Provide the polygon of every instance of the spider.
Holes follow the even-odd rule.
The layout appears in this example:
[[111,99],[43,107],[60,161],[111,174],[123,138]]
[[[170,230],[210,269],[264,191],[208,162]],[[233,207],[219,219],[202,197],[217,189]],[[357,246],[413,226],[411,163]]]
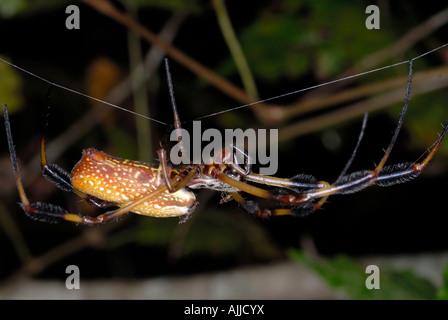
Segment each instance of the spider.
[[[101,208],[112,208],[96,217],[74,214],[57,205],[41,202],[30,203],[22,184],[12,136],[7,106],[4,106],[4,118],[10,155],[22,208],[30,218],[46,222],[54,223],[64,220],[85,225],[95,225],[110,222],[129,212],[155,217],[181,217],[180,222],[185,222],[197,206],[197,201],[192,189],[207,188],[226,193],[224,200],[234,200],[250,213],[261,218],[284,215],[301,216],[308,215],[321,208],[330,195],[355,193],[371,185],[387,186],[406,182],[416,177],[427,165],[434,155],[448,131],[448,125],[444,126],[443,131],[430,149],[426,157],[419,163],[403,163],[392,165],[386,165],[401,128],[407,108],[411,88],[412,72],[412,60],[409,60],[409,74],[404,102],[395,131],[390,142],[381,159],[374,169],[357,171],[347,174],[362,139],[367,119],[365,115],[356,146],[346,165],[334,183],[320,181],[311,175],[299,174],[290,179],[285,179],[257,174],[252,171],[246,154],[247,166],[241,166],[235,161],[237,152],[245,152],[237,148],[226,149],[211,162],[206,164],[186,165],[179,169],[173,168],[169,162],[164,147],[159,147],[158,154],[160,164],[157,166],[142,162],[118,158],[92,148],[84,150],[81,159],[75,166],[70,174],[57,165],[46,162],[45,137],[41,138],[41,169],[43,176],[62,190],[75,193],[91,205]],[[167,60],[165,64],[174,117],[174,127],[179,130],[181,126],[174,98],[173,88]],[[256,200],[246,200],[242,193],[268,200],[273,206],[261,207]],[[260,187],[263,185],[269,186],[270,190]],[[180,143],[182,136],[177,136]]]

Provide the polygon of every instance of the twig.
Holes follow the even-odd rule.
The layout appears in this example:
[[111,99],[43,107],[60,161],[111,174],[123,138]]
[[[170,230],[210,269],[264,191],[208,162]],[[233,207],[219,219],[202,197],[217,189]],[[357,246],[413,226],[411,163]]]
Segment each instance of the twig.
[[26,242],[21,233],[20,230],[15,222],[11,217],[5,208],[3,203],[0,203],[0,224],[3,228],[4,232],[11,242],[20,260],[24,264],[31,260],[31,255],[28,247]]
[[240,75],[245,89],[249,96],[254,100],[258,99],[258,94],[254,80],[248,64],[243,51],[239,43],[232,26],[225,4],[223,0],[213,0],[213,2],[218,21],[221,31],[228,46],[232,56]]
[[[317,116],[307,120],[299,121],[289,126],[282,128],[279,132],[279,141],[286,140],[302,135],[321,130],[326,127],[333,125],[338,124],[362,115],[362,114],[383,108],[392,104],[403,100],[404,92],[405,88],[403,87],[360,102],[355,103],[331,112],[328,112],[320,116]],[[429,92],[448,86],[448,66],[446,65],[437,68],[437,73],[441,76],[437,77],[428,78],[415,75],[412,94],[413,96],[424,93]]]
[[395,43],[380,50],[366,57],[343,74],[350,74],[359,72],[363,70],[369,69],[391,58],[395,57],[404,53],[419,41],[426,38],[430,34],[442,26],[448,23],[448,7],[434,15],[419,25],[413,28],[396,41]]
[[[284,116],[287,118],[291,118],[297,116],[331,107],[337,104],[347,103],[347,102],[383,92],[402,86],[407,82],[407,75],[375,82],[338,92],[329,96],[325,96],[321,98],[315,98],[303,101],[296,104],[292,104],[284,110]],[[444,64],[443,66],[419,72],[414,75],[414,79],[418,82],[424,81],[438,76],[446,70],[446,66]]]
[[[402,54],[420,40],[425,39],[428,35],[448,22],[448,8],[434,15],[419,25],[413,28],[402,36],[394,43],[383,48],[365,57],[360,61],[342,73],[339,77],[343,77],[361,72],[373,68],[387,60]],[[337,90],[343,86],[347,86],[352,81],[346,81],[330,87],[322,88],[315,90],[304,96],[304,100],[305,100],[311,97],[321,97],[325,94],[328,94]]]
[[128,29],[132,30],[138,34],[144,39],[150,43],[160,47],[173,59],[210,83],[220,90],[236,100],[245,104],[253,102],[244,91],[206,67],[176,48],[159,38],[153,33],[127,15],[120,12],[107,0],[81,0],[84,2],[104,14],[127,27]]
[[5,285],[9,285],[38,274],[43,270],[63,258],[81,250],[87,247],[96,247],[101,245],[104,241],[106,234],[118,227],[121,223],[114,223],[103,226],[101,229],[95,228],[86,228],[82,234],[54,247],[43,254],[32,258],[14,273],[1,283],[1,286]]

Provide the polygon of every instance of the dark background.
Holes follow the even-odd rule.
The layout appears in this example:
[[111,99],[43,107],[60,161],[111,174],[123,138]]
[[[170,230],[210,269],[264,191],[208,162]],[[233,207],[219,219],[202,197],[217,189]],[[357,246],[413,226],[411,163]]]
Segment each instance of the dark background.
[[[387,188],[373,187],[356,194],[332,197],[319,212],[305,218],[283,217],[261,220],[247,214],[233,202],[220,205],[221,194],[205,191],[198,192],[201,205],[187,225],[179,225],[177,219],[156,219],[131,214],[108,226],[86,227],[65,223],[50,225],[30,220],[21,212],[10,165],[5,135],[1,134],[1,198],[2,216],[0,278],[6,280],[18,273],[44,279],[64,278],[60,271],[70,264],[79,265],[85,278],[140,278],[162,275],[187,274],[288,260],[287,251],[292,248],[316,252],[325,258],[344,253],[350,257],[444,252],[448,247],[446,236],[445,182],[448,177],[447,148],[442,148],[426,171],[416,181]],[[381,12],[381,30],[367,30],[364,25],[367,2],[323,1],[297,3],[270,0],[253,2],[249,5],[240,1],[225,1],[229,15],[254,77],[260,100],[339,78],[352,66],[369,55],[400,41],[404,35],[443,9],[443,4],[411,3],[404,1],[378,1]],[[56,203],[74,211],[94,215],[99,212],[82,205],[76,197],[64,193],[39,176],[39,164],[28,162],[39,153],[39,144],[46,105],[52,105],[46,139],[51,143],[70,126],[82,126],[79,120],[94,108],[110,113],[87,132],[64,146],[63,155],[50,159],[69,171],[79,159],[82,148],[93,147],[121,157],[150,161],[157,160],[155,151],[168,132],[168,127],[149,121],[151,135],[144,143],[151,149],[152,159],[142,159],[137,150],[138,141],[135,116],[53,87],[51,97],[47,99],[49,84],[16,70],[5,71],[6,65],[0,65],[0,103],[8,103],[16,147],[28,195],[31,200]],[[81,14],[81,30],[66,30],[65,25],[67,2],[59,1],[49,5],[44,2],[28,3],[13,15],[0,17],[0,56],[38,75],[69,88],[101,98],[101,88],[111,86],[106,82],[124,79],[129,73],[128,29],[83,3],[78,3]],[[175,35],[174,46],[238,86],[243,87],[218,25],[212,4],[206,0],[185,4],[173,2],[169,8],[156,4],[136,5],[139,21],[156,34],[173,14],[184,14],[185,18]],[[277,176],[290,177],[300,173],[307,173],[331,182],[337,177],[351,153],[361,126],[361,117],[355,116],[349,121],[339,122],[306,134],[288,137],[279,143],[280,164]],[[448,116],[446,110],[447,92],[443,89],[412,98],[408,116],[389,162],[413,161],[420,157],[436,138]],[[243,104],[218,90],[171,58],[171,69],[179,112],[182,120],[189,120]],[[364,140],[352,169],[370,169],[379,161],[395,127],[402,101],[371,113]],[[170,103],[163,66],[159,66],[147,83],[150,117],[171,123]],[[446,42],[447,27],[443,26],[415,40],[410,48],[361,71],[365,71],[412,58]],[[202,120],[203,128],[269,128],[248,107]],[[407,67],[403,65],[360,77],[333,91],[338,91],[400,76],[407,77]],[[415,62],[416,73],[445,64],[448,52],[443,49]],[[327,109],[289,118],[273,126],[280,131],[288,125],[312,118],[344,106],[340,104]],[[304,100],[312,91],[279,99],[271,102],[283,106]],[[101,72],[91,66],[106,60],[111,76],[94,78]],[[128,97],[119,105],[132,110],[133,97]],[[152,46],[143,40],[141,44],[143,55]],[[329,137],[339,142],[330,147],[323,142]],[[28,264],[42,257],[43,267]]]

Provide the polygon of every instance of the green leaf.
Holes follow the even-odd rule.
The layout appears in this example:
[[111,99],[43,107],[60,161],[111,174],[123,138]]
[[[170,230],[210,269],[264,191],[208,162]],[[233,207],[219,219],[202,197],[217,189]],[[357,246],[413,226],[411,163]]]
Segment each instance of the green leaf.
[[448,265],[447,265],[444,270],[443,275],[444,284],[438,290],[436,296],[437,299],[442,300],[448,300]]
[[[21,94],[22,82],[20,77],[15,69],[9,65],[5,63],[0,63],[0,103],[2,106],[7,103],[9,111],[12,113],[21,107],[23,103],[22,95]],[[6,57],[1,57],[4,59]]]
[[0,2],[0,16],[4,18],[8,18],[12,17],[27,8],[27,4],[25,0],[4,0]]
[[434,299],[436,292],[436,288],[426,279],[420,277],[408,270],[395,270],[379,266],[380,268],[380,289],[368,289],[365,284],[367,278],[370,274],[365,271],[366,266],[362,266],[360,263],[349,257],[344,255],[338,255],[329,259],[318,258],[313,258],[299,251],[295,250],[289,254],[294,259],[303,263],[318,273],[332,288],[343,291],[352,299],[366,300],[371,299]]
[[177,219],[162,219],[146,218],[139,221],[134,233],[135,239],[138,243],[142,245],[153,246],[157,246],[164,247],[169,245],[172,240],[174,232],[179,225]]
[[[269,82],[273,82],[284,76],[294,79],[314,73],[321,79],[335,77],[373,52],[382,48],[393,41],[392,30],[385,28],[373,33],[365,27],[365,4],[351,1],[287,1],[280,2],[275,11],[267,10],[258,15],[257,19],[240,31],[240,42],[248,61],[255,76]],[[219,72],[227,75],[237,72],[229,58],[220,67]],[[341,21],[350,21],[350,23],[341,23]]]

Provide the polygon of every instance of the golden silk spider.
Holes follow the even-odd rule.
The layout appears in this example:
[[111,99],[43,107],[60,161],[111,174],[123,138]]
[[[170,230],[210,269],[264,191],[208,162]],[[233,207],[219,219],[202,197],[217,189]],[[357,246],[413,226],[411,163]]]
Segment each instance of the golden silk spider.
[[[386,165],[403,123],[410,95],[412,75],[412,60],[409,60],[409,75],[404,102],[397,125],[390,142],[381,159],[374,169],[347,173],[361,142],[367,119],[366,113],[356,147],[344,168],[334,183],[320,181],[309,175],[299,174],[292,178],[286,179],[257,174],[251,171],[250,165],[240,166],[235,159],[235,152],[245,152],[235,148],[226,149],[217,157],[215,162],[187,165],[179,169],[173,168],[167,159],[166,150],[162,147],[157,151],[160,163],[157,167],[143,162],[118,158],[92,148],[84,150],[81,159],[75,166],[70,174],[55,164],[46,162],[45,137],[41,138],[41,169],[43,176],[62,190],[73,192],[92,205],[101,208],[113,208],[108,211],[95,217],[74,214],[59,206],[41,202],[30,203],[22,184],[11,129],[7,106],[3,107],[5,124],[11,160],[22,207],[26,214],[33,219],[48,222],[57,222],[64,220],[87,225],[95,225],[110,222],[128,212],[132,212],[153,217],[180,217],[182,222],[186,221],[197,205],[196,197],[192,189],[206,188],[224,192],[227,200],[234,200],[250,213],[262,218],[284,215],[304,216],[310,214],[321,208],[328,197],[333,195],[355,193],[371,185],[386,186],[406,182],[416,177],[427,165],[434,155],[448,131],[447,124],[421,163],[403,163],[392,165]],[[179,130],[181,126],[175,103],[172,83],[167,61],[165,60],[169,88],[174,116],[174,127]],[[246,200],[242,193],[268,200],[273,206],[261,207],[256,200]],[[272,188],[268,190],[261,187],[262,184]],[[179,143],[182,137],[178,136]]]

